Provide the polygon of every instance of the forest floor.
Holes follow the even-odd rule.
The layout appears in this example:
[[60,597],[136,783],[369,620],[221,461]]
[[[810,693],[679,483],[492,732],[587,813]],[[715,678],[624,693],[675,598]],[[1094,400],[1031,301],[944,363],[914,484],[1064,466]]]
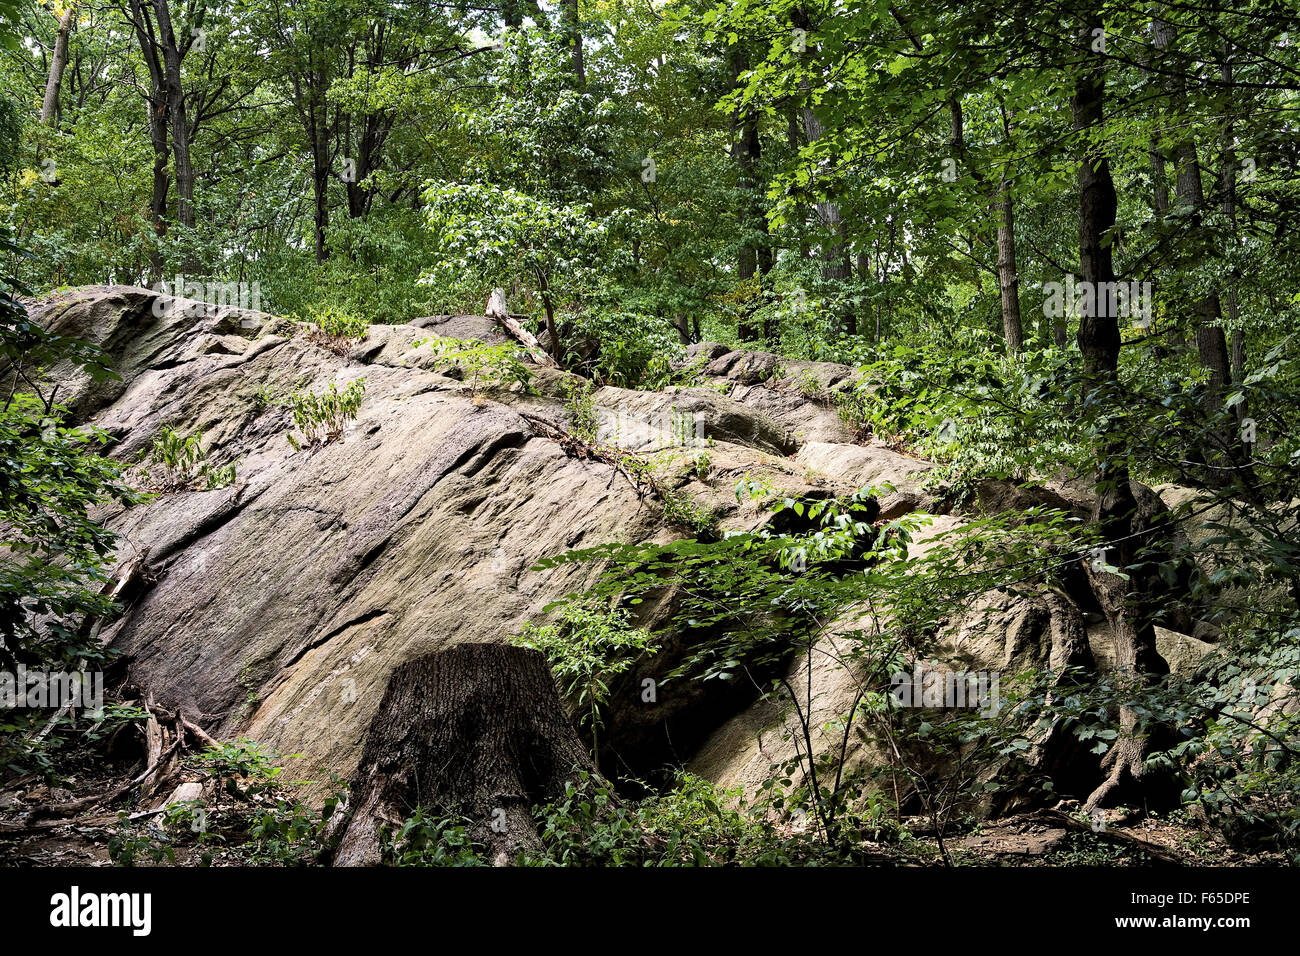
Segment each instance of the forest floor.
[[[1220,834],[1180,812],[1166,817],[1116,809],[1091,825],[1061,810],[1041,810],[972,823],[946,833],[945,843],[953,865],[983,867],[1027,866],[1038,867],[1100,866],[1121,868],[1158,866],[1217,867],[1286,866],[1282,853],[1247,853],[1229,846]],[[53,801],[61,802],[111,791],[130,778],[126,772],[101,772],[82,772],[56,788],[30,776],[8,783],[0,792],[0,867],[114,866],[109,844],[119,832],[122,815],[140,812],[132,806],[103,809],[70,820],[29,820],[34,810]],[[930,820],[918,816],[901,821],[911,838],[905,843],[865,844],[863,856],[896,866],[943,866],[943,861]],[[212,851],[210,866],[275,865],[278,861],[250,854],[249,847],[214,843],[202,848],[181,842],[170,843],[175,856],[153,861],[143,854],[132,865],[203,865],[203,850]]]

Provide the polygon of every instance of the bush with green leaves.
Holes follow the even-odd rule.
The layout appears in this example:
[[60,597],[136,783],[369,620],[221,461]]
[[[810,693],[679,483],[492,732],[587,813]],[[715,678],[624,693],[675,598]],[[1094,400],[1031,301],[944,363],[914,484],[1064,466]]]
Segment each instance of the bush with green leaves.
[[[778,810],[805,813],[819,839],[841,850],[863,826],[879,824],[879,808],[863,816],[872,786],[845,757],[874,738],[886,740],[899,759],[888,768],[918,798],[942,834],[954,818],[985,796],[976,771],[1028,747],[1034,727],[1028,710],[1043,707],[1055,675],[1025,674],[1027,706],[980,723],[893,720],[886,695],[891,676],[933,647],[943,626],[976,595],[1017,585],[1025,567],[1037,577],[1062,564],[1061,554],[1086,552],[1086,537],[1074,515],[1043,509],[977,519],[930,539],[923,555],[913,557],[908,546],[927,517],[916,513],[886,522],[871,522],[873,488],[845,498],[808,501],[780,497],[771,503],[777,514],[788,511],[797,530],[783,533],[768,529],[730,534],[717,541],[682,540],[663,544],[608,544],[541,561],[543,567],[574,561],[598,561],[605,569],[593,588],[573,601],[637,600],[669,588],[679,597],[671,622],[685,633],[690,651],[667,679],[738,680],[766,686],[769,698],[787,711],[794,758],[771,766],[770,804]],[[840,669],[856,690],[850,706],[824,727],[813,724],[813,688],[791,677],[790,660],[813,660],[815,655]],[[909,750],[927,752],[935,759],[925,766],[905,756]],[[833,745],[816,748],[814,737],[829,732]],[[1093,726],[1108,719],[1103,708],[1096,720],[1075,724]]]
[[594,383],[576,376],[565,380],[565,409],[569,422],[569,429],[572,434],[583,441],[592,444],[598,440],[599,422],[593,397],[595,389]]
[[[724,791],[696,776],[684,772],[664,791],[639,800],[621,797],[607,780],[580,771],[555,801],[532,808],[541,849],[522,853],[515,863],[531,867],[574,866],[626,866],[649,867],[825,865],[862,863],[872,858],[859,847],[831,849],[805,832],[774,828],[763,804],[749,805],[739,789]],[[397,866],[492,866],[489,849],[471,838],[472,821],[454,812],[432,813],[418,807],[396,832],[384,834],[384,861]],[[903,839],[877,826],[873,834],[902,848],[894,854],[899,860],[916,853]],[[885,850],[877,850],[874,858],[878,863]]]
[[331,306],[327,306],[311,314],[310,323],[318,340],[337,353],[345,353],[352,344],[366,336],[370,324],[365,318],[348,311]]
[[339,439],[347,422],[356,418],[365,395],[365,378],[352,381],[342,389],[332,382],[324,392],[299,391],[294,393],[291,399],[291,408],[293,421],[301,433],[300,437],[290,432],[287,439],[296,450],[321,446]]
[[437,814],[418,807],[396,832],[385,831],[381,843],[381,854],[385,863],[397,866],[485,866],[492,864],[488,847],[473,840],[470,832],[474,822],[457,814]]
[[519,357],[520,347],[512,343],[492,344],[473,339],[438,338],[416,341],[415,346],[431,343],[434,354],[451,362],[467,377],[471,395],[478,396],[482,388],[499,388],[517,385],[527,391],[533,376],[529,368]]
[[[41,369],[63,362],[79,366],[93,381],[111,377],[101,354],[89,345],[49,333],[33,323],[0,276],[0,373],[7,396],[0,408],[0,525],[4,530],[0,569],[0,666],[10,670],[17,663],[55,667],[104,660],[105,649],[89,636],[83,622],[110,617],[116,608],[104,592],[114,560],[115,534],[91,518],[95,508],[113,500],[129,506],[142,499],[125,479],[125,465],[99,453],[110,437],[99,428],[68,426],[68,411],[55,401],[56,391],[42,379]],[[0,248],[11,248],[0,230]]]
[[591,732],[593,757],[599,757],[599,731],[602,725],[602,709],[609,700],[611,681],[625,672],[639,660],[656,652],[659,646],[650,633],[631,624],[629,612],[619,607],[605,608],[593,605],[571,604],[561,608],[559,622],[546,625],[526,624],[516,641],[519,645],[538,650],[546,657],[564,698],[577,712],[580,725]]
[[589,206],[559,202],[509,186],[477,182],[461,183],[443,181],[428,184],[423,195],[428,223],[437,243],[437,262],[420,280],[423,284],[462,288],[468,279],[482,289],[516,280],[534,295],[540,304],[548,332],[558,337],[557,310],[591,296],[601,286],[605,269],[624,254],[613,238],[628,217],[620,210],[599,217]]
[[237,477],[234,463],[218,466],[207,461],[207,453],[202,446],[202,432],[197,431],[191,435],[185,435],[170,427],[164,427],[153,441],[145,457],[143,465],[146,480],[159,491],[169,492],[187,490],[197,485],[205,490],[215,490],[232,484]]
[[297,866],[314,864],[324,851],[327,824],[342,802],[346,785],[335,775],[330,782],[320,811],[314,810],[297,798],[281,780],[283,756],[257,742],[244,740],[222,743],[185,759],[185,767],[208,781],[218,797],[210,806],[199,800],[178,802],[167,807],[160,816],[151,815],[142,821],[131,821],[124,811],[108,847],[115,865],[130,866],[143,857],[155,862],[176,862],[178,851],[197,854],[198,866],[212,865],[218,853],[237,864]]

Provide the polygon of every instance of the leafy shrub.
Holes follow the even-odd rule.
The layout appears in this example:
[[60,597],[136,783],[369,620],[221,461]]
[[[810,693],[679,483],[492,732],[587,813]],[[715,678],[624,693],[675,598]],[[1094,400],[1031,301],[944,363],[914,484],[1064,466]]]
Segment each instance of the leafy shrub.
[[592,735],[594,756],[598,751],[598,732],[601,726],[601,710],[609,700],[611,680],[629,669],[640,657],[654,653],[658,648],[649,632],[632,626],[627,612],[619,608],[608,609],[574,604],[562,608],[560,622],[543,626],[526,623],[515,643],[538,650],[547,658],[565,699],[577,710],[580,724],[588,728]]
[[566,394],[565,409],[568,415],[571,433],[587,443],[595,443],[598,433],[598,420],[593,399],[594,384],[585,379],[575,377],[566,380],[564,386]]
[[223,743],[187,758],[186,766],[211,781],[222,798],[210,807],[199,801],[185,801],[168,806],[159,819],[135,824],[124,812],[108,849],[115,865],[130,866],[143,856],[155,862],[175,861],[177,849],[200,850],[200,865],[212,865],[216,848],[223,848],[236,862],[263,865],[304,865],[314,862],[324,849],[325,827],[340,804],[345,786],[337,776],[333,777],[320,813],[294,798],[280,780],[282,755],[251,740]]
[[342,355],[356,342],[362,339],[367,335],[369,324],[366,319],[351,312],[329,306],[313,313],[310,319],[317,341],[332,351]]
[[15,393],[0,408],[0,523],[5,529],[5,553],[0,563],[0,663],[10,667],[18,660],[52,663],[102,659],[104,650],[78,622],[112,614],[114,604],[101,592],[113,562],[115,534],[89,518],[95,506],[113,499],[129,505],[142,499],[123,479],[124,464],[96,454],[96,447],[107,440],[107,434],[97,429],[63,427],[64,410],[25,393]]
[[[509,343],[493,345],[478,340],[445,338],[432,340],[434,354],[449,360],[468,376],[471,394],[477,396],[481,386],[494,389],[516,383],[526,390],[532,380],[532,373],[518,357],[519,346]],[[417,347],[428,340],[423,340],[415,343]]]
[[[215,490],[232,484],[237,478],[234,463],[216,467],[207,461],[207,452],[202,449],[202,432],[187,436],[165,426],[154,440],[145,459],[146,476],[162,491],[175,491],[189,489],[197,482],[206,490]],[[161,478],[153,479],[153,469],[161,470]]]
[[484,866],[490,863],[487,847],[474,841],[469,834],[473,822],[456,814],[432,814],[418,807],[394,835],[385,833],[380,845],[384,862],[399,866]]
[[365,379],[356,379],[341,390],[333,383],[321,394],[308,391],[299,391],[292,396],[292,415],[295,424],[302,433],[300,439],[290,432],[288,439],[295,449],[309,448],[327,444],[339,438],[346,423],[356,418],[363,400],[365,391]]

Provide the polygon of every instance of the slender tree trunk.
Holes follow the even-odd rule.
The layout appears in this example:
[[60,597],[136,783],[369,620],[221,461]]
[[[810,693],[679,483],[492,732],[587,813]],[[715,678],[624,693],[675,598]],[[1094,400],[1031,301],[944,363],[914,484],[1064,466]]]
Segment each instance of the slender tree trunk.
[[[801,124],[799,116],[793,106],[787,109],[787,140],[792,159],[798,156],[802,145],[801,136]],[[805,260],[811,257],[811,250],[807,234],[807,216],[804,207],[800,206],[798,220],[796,224],[797,238],[800,258]]]
[[579,0],[563,0],[561,9],[565,38],[571,50],[571,68],[580,89],[586,86],[584,55],[580,19]]
[[[1080,201],[1079,248],[1081,279],[1097,293],[1115,281],[1110,235],[1117,218],[1118,202],[1107,155],[1096,144],[1104,122],[1106,77],[1104,56],[1093,51],[1077,75],[1072,106],[1075,126],[1084,145],[1078,171]],[[1156,651],[1154,627],[1133,596],[1142,592],[1143,584],[1131,570],[1127,579],[1089,562],[1088,572],[1092,587],[1111,628],[1118,671],[1138,680],[1167,669]],[[1095,519],[1103,534],[1105,564],[1130,570],[1139,552],[1133,530],[1137,522],[1137,503],[1130,479],[1127,444],[1122,431],[1099,435]],[[1121,341],[1120,330],[1111,295],[1093,294],[1091,307],[1080,318],[1078,340],[1088,389],[1109,402],[1119,403],[1118,363]],[[1088,797],[1087,809],[1096,808],[1127,776],[1137,782],[1143,775],[1144,746],[1140,737],[1136,711],[1125,705],[1120,712],[1121,735],[1106,757],[1107,779]],[[1085,8],[1078,33],[1079,51],[1089,51],[1094,29],[1103,25],[1097,10]]]
[[[1221,303],[1217,293],[1210,292],[1195,304],[1198,321],[1196,333],[1197,348],[1203,365],[1210,374],[1205,399],[1206,415],[1217,415],[1221,408],[1224,394],[1230,378],[1229,363],[1225,333],[1219,322],[1221,315]],[[1177,184],[1176,193],[1179,206],[1198,214],[1204,210],[1205,201],[1196,146],[1191,140],[1183,140],[1176,149],[1177,169]],[[1194,227],[1200,231],[1199,223]]]
[[40,118],[40,123],[48,125],[56,123],[59,107],[59,99],[62,80],[68,61],[70,33],[75,22],[75,6],[70,6],[59,19]]
[[999,212],[997,230],[998,270],[1004,336],[1009,353],[1019,353],[1023,347],[1023,330],[1021,317],[1014,231],[1013,202],[1010,183],[1005,173],[1000,178],[998,200]]
[[[747,283],[757,275],[765,275],[771,264],[771,253],[766,238],[767,226],[758,179],[758,168],[761,157],[761,143],[757,116],[751,109],[742,115],[738,110],[732,114],[732,152],[737,164],[740,195],[737,219],[742,233],[742,241],[738,251],[737,276],[740,283]],[[733,85],[738,85],[740,76],[748,69],[748,56],[739,42],[731,48],[730,61]],[[741,319],[738,331],[741,341],[757,340],[763,332],[748,313]]]
[[309,113],[309,133],[312,152],[315,253],[317,264],[323,263],[330,257],[326,240],[329,224],[329,209],[328,200],[331,157],[327,109],[324,98],[327,79],[323,70],[314,70],[311,75],[310,101],[307,106]]
[[[1020,352],[1023,347],[1023,328],[1019,298],[1019,286],[1014,223],[1014,199],[1009,178],[1004,169],[999,181],[997,230],[998,270],[1004,336],[1009,352],[1013,354]],[[1011,127],[1005,105],[1000,103],[1004,137],[1008,150],[1012,147]]]
[[[816,203],[815,207],[820,224],[829,236],[829,241],[824,241],[822,248],[823,278],[832,282],[845,282],[852,278],[852,268],[848,248],[845,238],[846,229],[839,203],[826,199]],[[805,104],[801,111],[802,121],[806,142],[810,144],[818,142],[825,134],[824,126],[810,104]],[[857,333],[857,317],[851,306],[844,310],[845,329],[851,335]],[[811,24],[804,10],[795,10],[795,24],[804,29],[810,29]],[[805,83],[805,94],[810,90]]]
[[[1236,183],[1237,159],[1233,145],[1233,120],[1231,112],[1225,129],[1221,172],[1222,210],[1229,224],[1229,243],[1235,251],[1238,241],[1236,210]],[[1244,377],[1245,355],[1244,333],[1240,326],[1239,308],[1236,290],[1236,272],[1235,267],[1225,294],[1224,303],[1231,331],[1230,354],[1230,378],[1233,383],[1240,383]],[[1231,102],[1233,85],[1233,70],[1230,60],[1231,50],[1227,50],[1221,76],[1229,90],[1229,97]],[[1243,401],[1234,406],[1239,423],[1249,416],[1247,402]]]
[[152,0],[158,27],[158,43],[162,54],[175,175],[178,195],[177,208],[177,220],[182,226],[191,229],[195,226],[194,193],[195,179],[190,150],[190,136],[181,71],[184,54],[178,43],[171,20],[168,0]]
[[149,18],[142,0],[129,0],[132,23],[150,79],[150,92],[147,97],[148,123],[153,157],[150,208],[151,223],[155,236],[155,243],[150,252],[150,283],[155,284],[161,281],[164,269],[161,251],[161,242],[167,231],[168,197],[170,186],[168,129],[168,102],[164,70],[159,58],[158,44]]
[[1170,210],[1170,197],[1167,179],[1167,162],[1163,152],[1154,138],[1150,145],[1148,153],[1152,171],[1153,189],[1153,206],[1158,215],[1165,215]]
[[170,187],[170,177],[166,117],[166,108],[162,103],[151,100],[146,103],[149,114],[149,127],[153,157],[152,172],[152,188],[150,202],[150,216],[156,242],[150,254],[151,262],[151,282],[155,284],[161,281],[164,269],[160,245],[167,232],[168,199]]

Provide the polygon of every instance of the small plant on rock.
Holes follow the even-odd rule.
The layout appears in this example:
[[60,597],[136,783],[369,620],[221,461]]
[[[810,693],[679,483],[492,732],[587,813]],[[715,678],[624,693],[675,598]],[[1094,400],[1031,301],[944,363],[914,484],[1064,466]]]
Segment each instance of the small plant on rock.
[[292,411],[294,423],[301,432],[301,438],[291,432],[288,436],[289,443],[297,450],[325,445],[340,438],[343,429],[347,422],[356,418],[363,400],[365,391],[365,379],[358,379],[340,390],[334,382],[321,394],[308,391],[297,392],[292,399]]
[[351,346],[365,338],[368,332],[369,325],[366,320],[351,313],[332,307],[327,307],[313,315],[310,321],[314,328],[312,332],[313,339],[326,348],[338,354],[345,354]]
[[215,490],[231,484],[235,481],[236,473],[234,463],[218,466],[207,461],[207,453],[202,447],[202,433],[197,431],[192,435],[187,436],[169,427],[164,427],[155,439],[145,457],[143,471],[145,482],[160,492],[188,490],[199,484],[204,490]]
[[[478,397],[481,388],[493,389],[518,384],[526,391],[532,378],[532,373],[518,357],[519,346],[511,343],[494,345],[471,339],[437,339],[432,341],[435,354],[454,363],[468,379],[471,395]],[[426,343],[420,340],[416,346]]]

